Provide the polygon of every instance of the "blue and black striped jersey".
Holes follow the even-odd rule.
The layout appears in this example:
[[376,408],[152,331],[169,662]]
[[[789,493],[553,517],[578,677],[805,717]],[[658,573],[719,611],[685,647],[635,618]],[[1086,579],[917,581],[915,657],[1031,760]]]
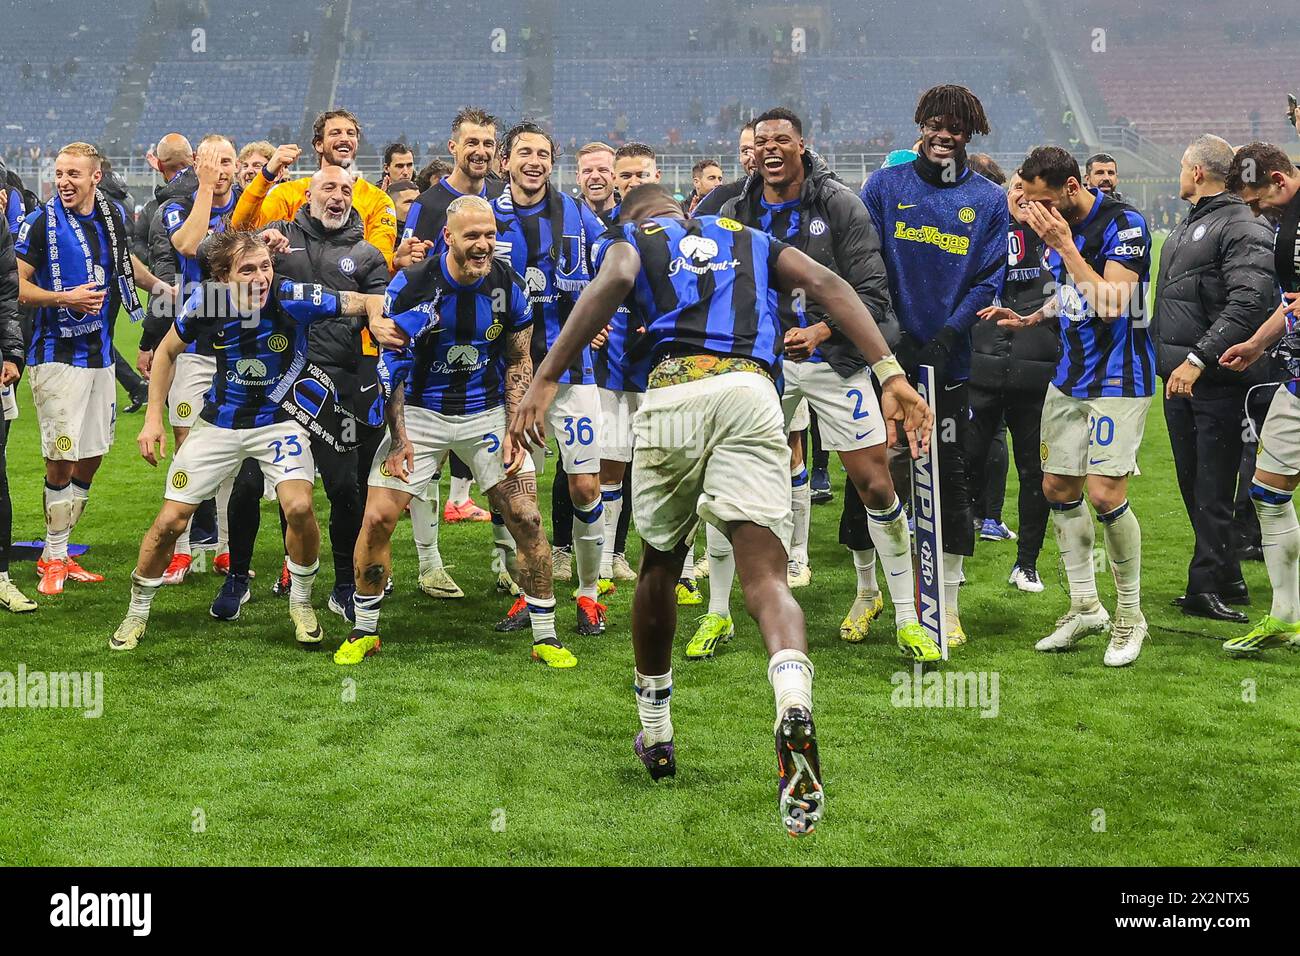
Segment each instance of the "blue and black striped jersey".
[[321,286],[276,279],[264,307],[252,316],[240,316],[231,304],[227,287],[205,282],[193,291],[174,322],[179,337],[190,344],[203,334],[211,337],[218,366],[199,417],[212,424],[229,428],[254,428],[286,420],[279,403],[306,364],[307,328],[314,321],[337,318],[340,306],[338,294]]
[[[531,206],[517,206],[508,189],[493,202],[497,223],[497,255],[506,260],[523,279],[532,305],[536,327],[532,345],[534,365],[538,365],[555,341],[582,288],[589,277],[587,272],[588,250],[606,229],[589,207],[548,188],[545,198]],[[574,365],[561,376],[561,384],[592,384],[594,380],[590,347],[584,347]]]
[[1156,375],[1154,349],[1149,333],[1146,303],[1152,244],[1145,219],[1133,206],[1090,189],[1095,198],[1089,215],[1072,230],[1076,247],[1093,270],[1103,276],[1107,261],[1116,261],[1139,276],[1130,301],[1127,314],[1107,323],[1097,316],[1088,296],[1088,290],[1080,287],[1065,268],[1059,253],[1045,246],[1043,265],[1054,277],[1057,284],[1056,296],[1060,310],[1061,357],[1052,384],[1065,394],[1080,398],[1113,397],[1145,397],[1154,394]]
[[[162,223],[170,239],[184,224],[193,208],[193,195],[186,201],[173,201],[167,204],[163,211]],[[224,205],[212,207],[209,219],[208,234],[224,232],[239,198],[239,190],[232,188]],[[202,280],[197,256],[189,256],[173,250],[177,264],[177,275],[185,287]]]
[[[464,194],[458,191],[443,177],[418,196],[409,208],[399,242],[409,238],[430,241],[434,243],[426,258],[431,259],[441,255],[447,250],[443,234],[449,204]],[[504,189],[504,184],[496,180],[486,180],[478,195],[490,201],[498,197]]]
[[616,242],[630,242],[640,254],[641,269],[633,288],[635,303],[645,321],[648,354],[652,363],[668,352],[681,355],[706,353],[753,358],[779,374],[783,339],[775,280],[775,261],[786,244],[757,230],[747,228],[731,219],[709,216],[688,220],[661,218],[617,225],[602,237],[592,258],[597,270],[609,248]]
[[[34,310],[33,332],[26,364],[59,363],[82,368],[103,368],[113,366],[111,333],[112,313],[120,299],[114,292],[116,285],[116,270],[111,260],[111,246],[103,224],[96,212],[86,216],[78,216],[94,262],[105,277],[102,287],[107,293],[99,313],[80,317],[80,321],[63,309],[43,308]],[[35,268],[35,283],[46,290],[53,288],[48,259],[48,230],[45,205],[41,205],[24,218],[15,239],[15,255]],[[118,226],[120,236],[127,235],[123,221]]]
[[404,350],[385,350],[381,358],[381,376],[386,382],[386,391],[405,383],[405,403],[447,415],[472,415],[498,407],[504,402],[506,346],[513,334],[532,326],[533,316],[523,284],[507,263],[494,259],[489,274],[471,285],[461,285],[449,274],[445,254],[416,264],[400,272],[389,284],[385,311],[412,340]]

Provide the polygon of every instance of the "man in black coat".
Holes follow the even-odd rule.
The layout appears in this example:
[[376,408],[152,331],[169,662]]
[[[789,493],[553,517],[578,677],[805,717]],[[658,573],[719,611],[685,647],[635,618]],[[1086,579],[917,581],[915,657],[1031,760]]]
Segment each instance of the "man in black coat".
[[[1059,329],[1054,319],[1021,330],[1000,326],[994,321],[982,321],[972,329],[972,358],[970,384],[971,423],[966,445],[974,488],[985,488],[992,440],[1004,418],[1010,432],[1019,480],[1017,557],[1008,582],[1022,591],[1041,592],[1044,588],[1036,568],[1048,521],[1049,507],[1043,494],[1040,452],[1042,406],[1060,355]],[[1008,232],[1008,267],[999,304],[1021,314],[1035,313],[1047,300],[1053,279],[1051,273],[1041,267],[1045,244],[1026,223],[1021,179],[1015,174],[1008,184],[1008,206],[1011,219]]]
[[[801,399],[818,415],[824,447],[837,452],[867,511],[866,533],[846,543],[853,552],[859,579],[856,599],[841,625],[841,638],[853,642],[862,640],[883,603],[875,581],[873,544],[889,572],[887,580],[896,609],[914,602],[910,548],[906,520],[887,464],[887,442],[867,361],[816,305],[781,297],[781,316],[785,331],[784,391],[782,401],[786,427],[790,429]],[[888,278],[877,232],[863,202],[829,170],[820,157],[805,148],[800,118],[788,109],[776,108],[756,117],[754,172],[745,182],[739,195],[723,204],[720,215],[761,230],[798,249],[846,280],[854,289],[888,338],[887,325],[892,316]],[[808,477],[797,442],[792,442],[792,490],[796,525],[790,553],[789,580],[792,588],[808,584],[812,576],[807,564],[809,500]],[[711,593],[719,589],[713,565],[715,544],[710,539]]]
[[1239,198],[1224,190],[1234,153],[1232,147],[1218,136],[1202,135],[1189,146],[1181,160],[1180,194],[1193,208],[1166,240],[1161,256],[1152,327],[1158,370],[1166,383],[1165,412],[1180,489],[1196,537],[1185,596],[1176,601],[1186,614],[1244,623],[1248,617],[1226,605],[1249,602],[1230,534],[1244,431],[1243,409],[1249,387],[1270,380],[1268,363],[1258,363],[1245,372],[1232,372],[1220,366],[1219,359],[1230,346],[1247,341],[1268,317],[1277,300],[1272,230]]
[[[276,275],[296,282],[320,284],[332,289],[370,294],[384,294],[389,278],[387,263],[378,249],[365,240],[362,220],[352,206],[352,176],[342,167],[325,165],[313,175],[306,202],[291,220],[270,222],[261,232],[273,252]],[[335,585],[329,601],[330,610],[353,621],[354,574],[352,557],[364,512],[369,467],[382,436],[381,428],[360,436],[359,446],[345,453],[319,437],[312,437],[312,455],[330,503],[329,534],[335,571]],[[376,396],[378,349],[365,330],[353,331],[343,323],[317,322],[309,327],[307,359],[331,378],[341,406],[357,410]],[[224,620],[237,610],[248,587],[245,559],[251,552],[258,525],[259,497],[237,484],[229,505],[231,536],[231,572],[213,607],[213,615]]]

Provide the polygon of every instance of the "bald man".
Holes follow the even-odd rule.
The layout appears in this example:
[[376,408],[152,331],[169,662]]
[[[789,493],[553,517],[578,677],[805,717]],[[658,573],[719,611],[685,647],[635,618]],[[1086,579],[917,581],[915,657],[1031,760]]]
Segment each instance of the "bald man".
[[[155,187],[153,200],[148,203],[136,221],[132,236],[133,250],[140,259],[152,268],[151,255],[154,217],[158,208],[167,201],[187,193],[178,186],[172,187],[177,177],[193,166],[194,152],[187,138],[181,133],[168,133],[146,152],[146,161],[162,178],[162,183]],[[198,186],[196,180],[190,185],[189,192]]]
[[[362,220],[353,206],[354,177],[339,165],[325,165],[310,177],[304,202],[291,219],[269,223],[262,233],[273,253],[275,273],[294,282],[322,284],[325,288],[382,295],[389,280],[388,265],[379,250],[364,238]],[[330,503],[329,534],[336,578],[328,607],[351,623],[355,583],[352,571],[352,557],[366,498],[366,474],[382,432],[362,429],[357,446],[345,451],[321,436],[312,437],[312,454]],[[331,379],[341,406],[361,411],[375,399],[377,350],[367,330],[354,331],[344,322],[318,322],[309,330],[307,359]],[[248,564],[259,523],[260,488],[241,487],[232,492],[230,503],[230,573],[211,611],[217,619],[234,619],[248,589]],[[286,584],[286,567],[282,568],[281,584]]]

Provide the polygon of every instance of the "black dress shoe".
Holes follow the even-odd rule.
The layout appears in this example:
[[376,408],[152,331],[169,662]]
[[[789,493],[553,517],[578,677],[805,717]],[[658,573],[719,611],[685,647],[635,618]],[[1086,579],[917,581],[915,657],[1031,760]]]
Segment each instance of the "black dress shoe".
[[123,410],[123,414],[131,414],[139,411],[147,403],[148,397],[147,391],[143,391],[131,397],[130,402]]
[[1262,562],[1264,557],[1261,545],[1247,545],[1239,549],[1237,556],[1240,561],[1253,561]]
[[1246,606],[1251,602],[1246,582],[1242,579],[1229,584],[1221,585],[1218,590],[1218,595],[1225,604]]
[[1171,605],[1175,607],[1182,608],[1185,604],[1187,600],[1187,595],[1183,594],[1175,598],[1171,601]]
[[1224,604],[1218,594],[1211,592],[1198,594],[1189,594],[1185,598],[1182,608],[1184,614],[1216,620],[1243,624],[1248,622],[1248,617],[1243,613],[1234,610]]

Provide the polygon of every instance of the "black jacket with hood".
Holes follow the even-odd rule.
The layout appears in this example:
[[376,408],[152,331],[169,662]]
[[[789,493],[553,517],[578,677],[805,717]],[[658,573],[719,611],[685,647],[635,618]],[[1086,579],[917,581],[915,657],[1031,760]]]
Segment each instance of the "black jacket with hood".
[[[839,180],[815,152],[805,149],[802,158],[805,176],[800,195],[800,227],[797,235],[790,244],[849,282],[874,318],[891,348],[899,338],[899,326],[892,309],[881,244],[867,210],[855,192]],[[754,173],[745,181],[739,194],[722,205],[721,215],[759,229],[763,183],[761,174]],[[832,336],[819,347],[827,363],[842,377],[852,374],[867,365],[866,359],[843,333],[832,325]],[[797,324],[788,296],[781,296],[781,317],[787,329]],[[810,323],[826,319],[824,311],[814,303],[809,303],[808,316]]]

